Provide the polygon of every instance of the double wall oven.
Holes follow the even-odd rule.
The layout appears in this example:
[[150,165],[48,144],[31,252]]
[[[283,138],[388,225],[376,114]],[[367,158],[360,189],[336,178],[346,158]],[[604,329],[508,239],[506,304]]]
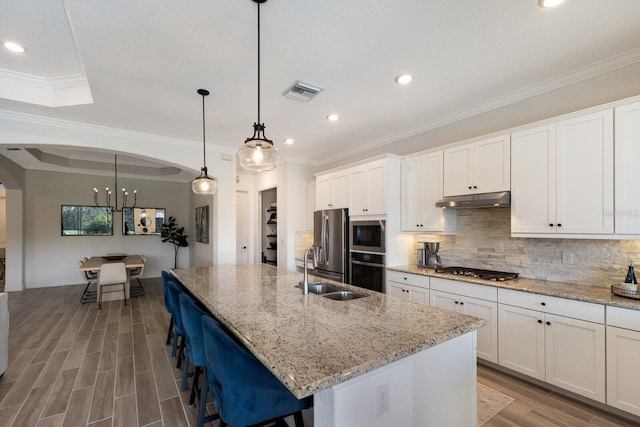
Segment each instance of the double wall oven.
[[367,220],[365,221],[351,221],[350,226],[350,240],[349,249],[350,253],[349,270],[350,284],[379,292],[384,292],[386,279],[385,268],[386,264],[385,255],[386,250],[385,241],[385,220]]

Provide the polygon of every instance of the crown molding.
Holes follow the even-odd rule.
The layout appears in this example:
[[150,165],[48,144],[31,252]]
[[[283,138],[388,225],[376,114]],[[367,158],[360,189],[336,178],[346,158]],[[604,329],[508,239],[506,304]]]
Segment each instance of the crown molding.
[[0,69],[0,98],[7,99],[50,107],[56,107],[89,104],[93,102],[88,80],[84,74],[74,74],[49,78],[27,74],[5,69]]

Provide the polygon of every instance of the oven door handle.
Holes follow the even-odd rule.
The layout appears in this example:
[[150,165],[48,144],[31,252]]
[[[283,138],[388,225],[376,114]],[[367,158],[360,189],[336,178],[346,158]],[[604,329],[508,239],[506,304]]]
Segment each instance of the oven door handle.
[[383,268],[386,266],[384,264],[380,264],[364,262],[351,259],[351,263],[354,264],[366,266]]

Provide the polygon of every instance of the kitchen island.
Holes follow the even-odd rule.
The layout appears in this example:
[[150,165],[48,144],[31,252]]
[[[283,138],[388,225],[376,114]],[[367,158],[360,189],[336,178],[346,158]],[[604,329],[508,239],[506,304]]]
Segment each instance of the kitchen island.
[[[313,425],[317,427],[461,425],[471,426],[476,424],[476,361],[475,344],[476,330],[485,324],[483,320],[409,302],[382,294],[334,282],[341,287],[364,294],[363,298],[338,302],[313,293],[306,296],[295,285],[303,278],[301,273],[281,270],[265,264],[231,265],[173,270],[172,274],[256,355],[297,398],[314,395]],[[329,281],[309,276],[314,281]]]

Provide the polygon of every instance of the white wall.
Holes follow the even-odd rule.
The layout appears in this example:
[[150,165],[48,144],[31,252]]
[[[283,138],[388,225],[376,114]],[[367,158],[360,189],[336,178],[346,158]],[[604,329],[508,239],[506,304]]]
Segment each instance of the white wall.
[[[102,188],[113,185],[113,177],[84,175],[38,171],[26,171],[26,182],[24,194],[24,288],[44,287],[82,283],[82,278],[78,268],[78,260],[84,257],[97,256],[112,252],[120,252],[145,255],[148,259],[143,277],[158,277],[163,269],[173,268],[173,246],[169,243],[162,243],[160,236],[122,236],[122,213],[114,213],[114,236],[61,236],[61,204],[93,205],[92,187]],[[179,224],[190,230],[192,219],[188,212],[190,188],[189,184],[137,179],[119,178],[119,185],[138,190],[138,207],[166,208],[166,216],[174,216]],[[189,252],[181,247],[178,258],[178,266],[189,266]],[[7,248],[12,247],[8,235]],[[189,241],[193,245],[193,239],[191,234]]]
[[4,247],[6,242],[6,191],[4,188],[0,188],[0,247]]

